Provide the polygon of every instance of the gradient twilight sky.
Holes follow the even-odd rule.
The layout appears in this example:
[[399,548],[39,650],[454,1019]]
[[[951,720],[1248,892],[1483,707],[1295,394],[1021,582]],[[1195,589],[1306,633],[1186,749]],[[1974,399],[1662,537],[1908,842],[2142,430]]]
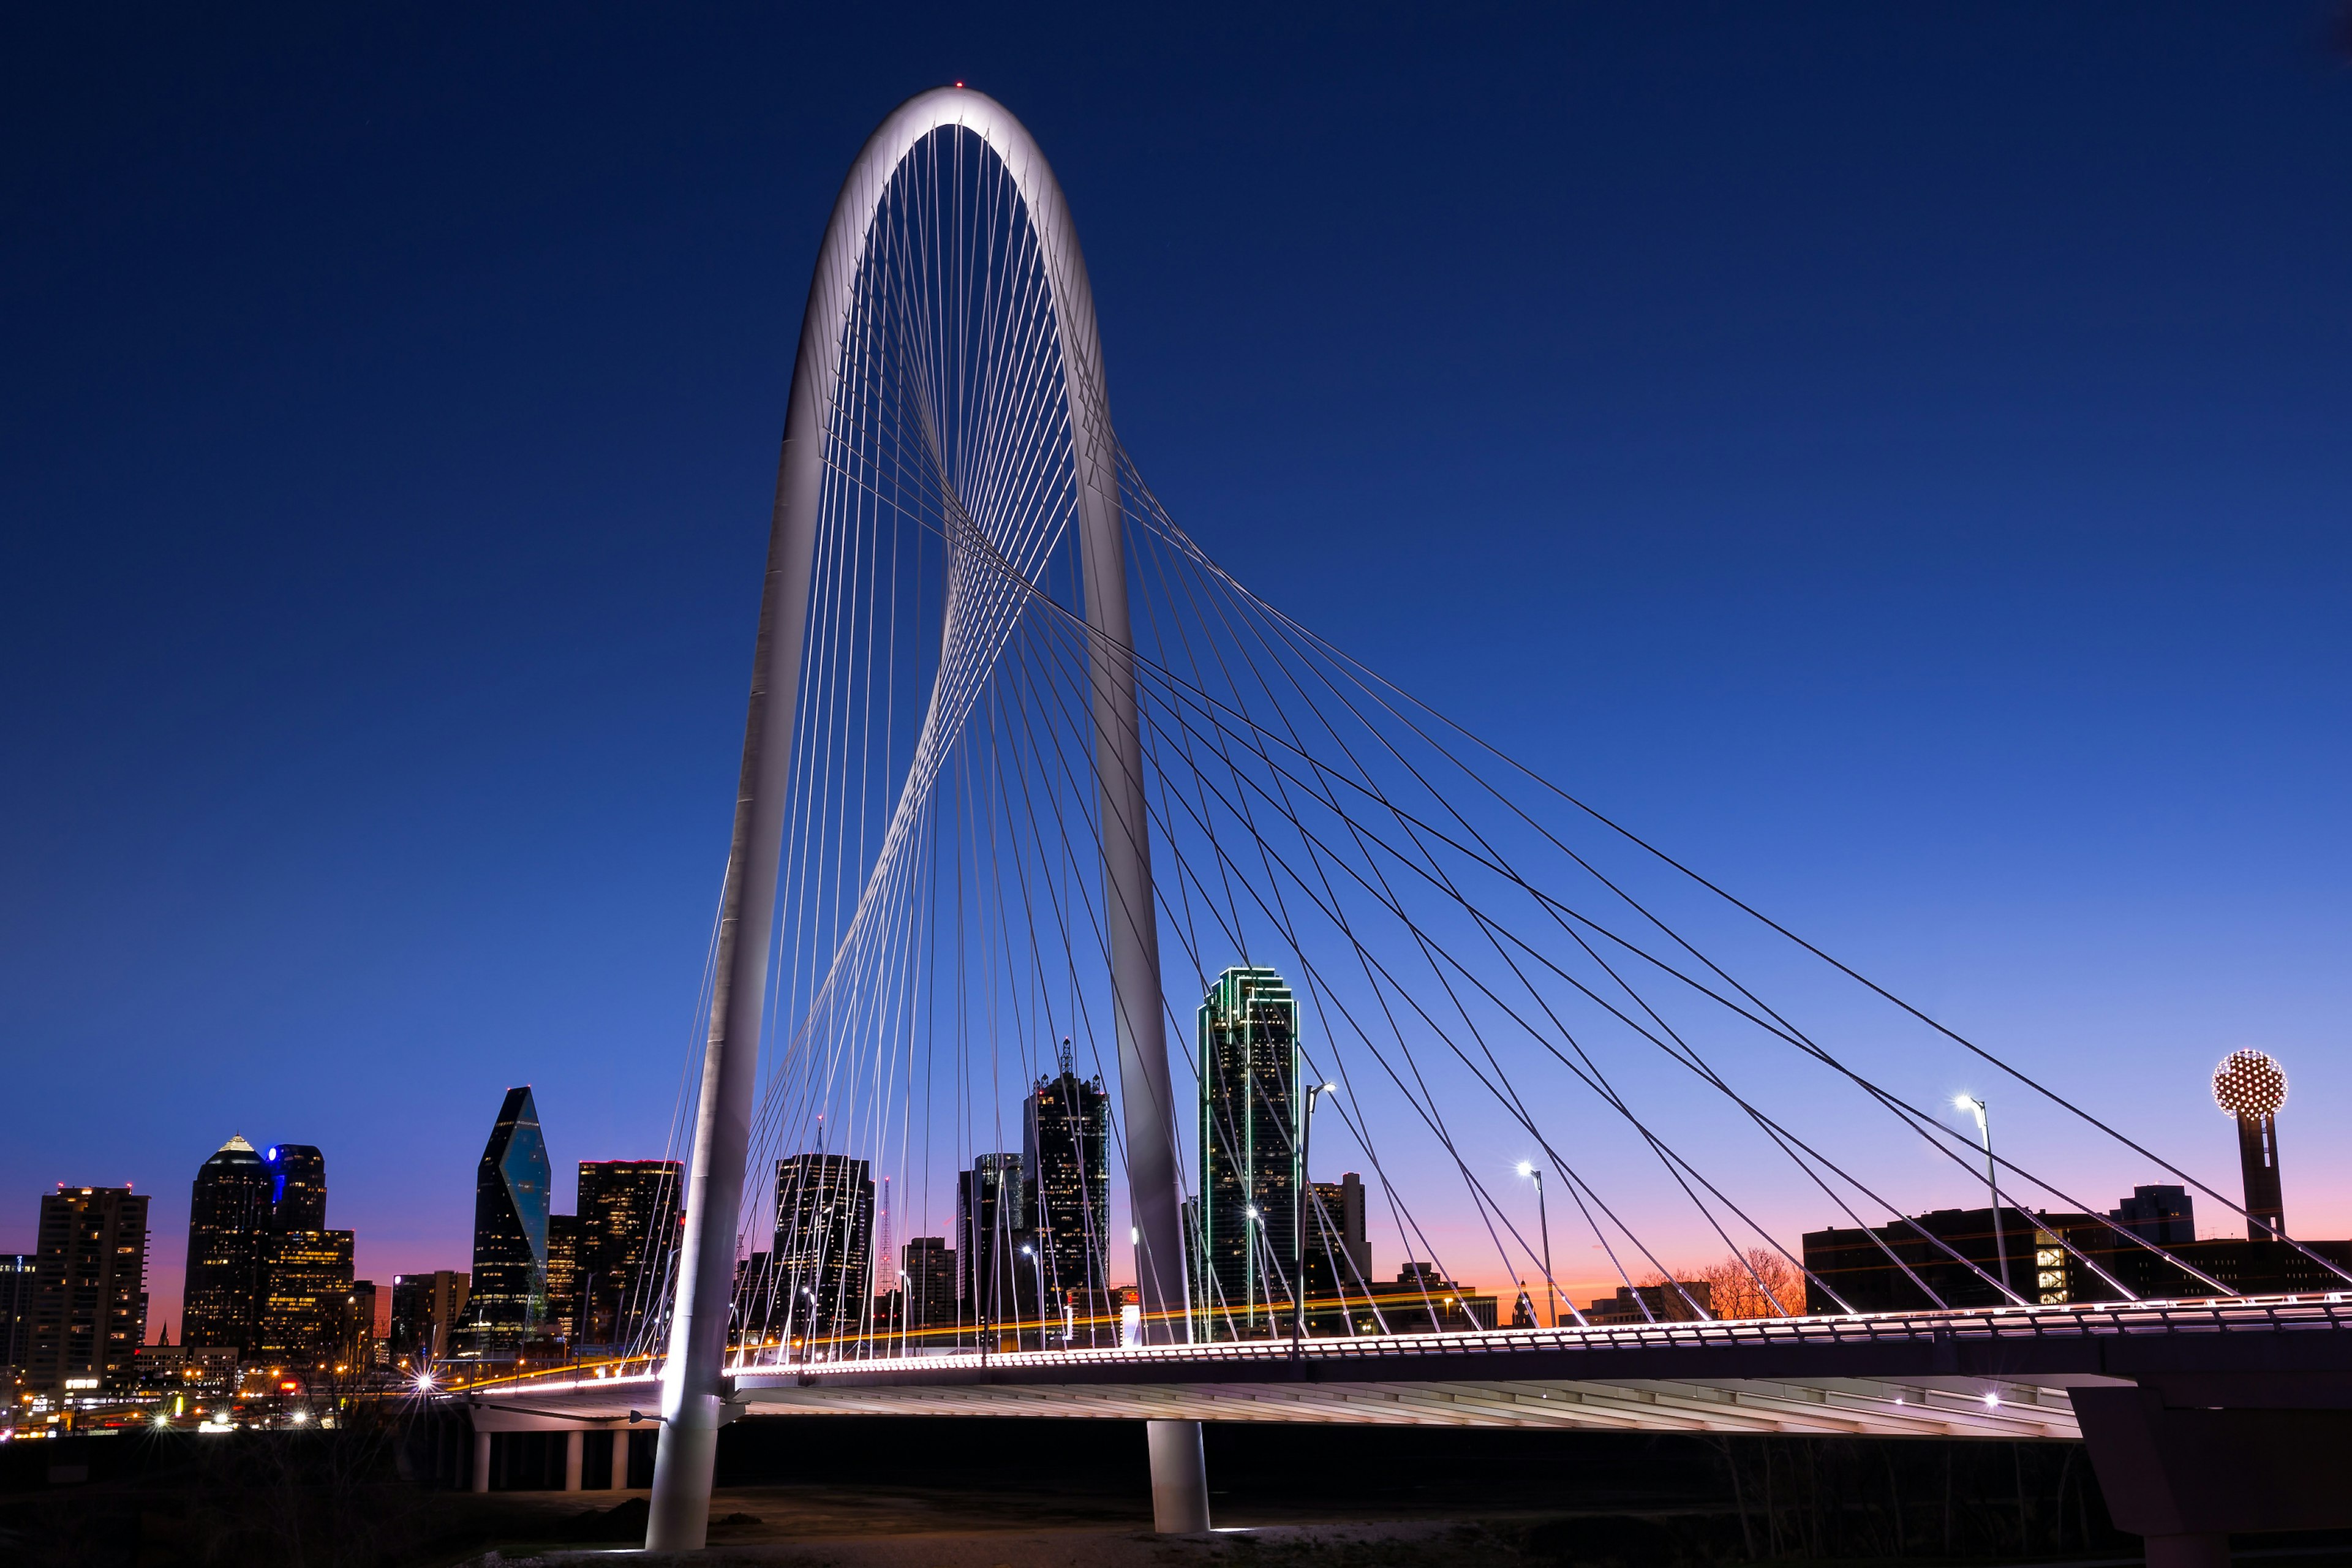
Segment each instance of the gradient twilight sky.
[[293,6],[223,20],[162,5],[20,13],[0,54],[0,1250],[30,1247],[37,1193],[62,1180],[153,1190],[157,1312],[175,1325],[189,1177],[231,1132],[325,1148],[333,1224],[357,1228],[362,1274],[467,1265],[474,1165],[506,1085],[533,1083],[566,1208],[576,1160],[656,1153],[672,1108],[727,832],[778,430],[808,268],[836,184],[866,131],[908,92],[962,78],[1022,115],[1055,162],[1085,237],[1123,437],[1179,521],[1276,603],[1490,738],[1968,1032],[2077,1083],[2105,1081],[2157,1143],[2233,1187],[2234,1145],[2202,1079],[2229,1047],[2272,1049],[2295,1082],[2282,1130],[2290,1217],[2305,1235],[2351,1231],[2352,1012],[2352,76],[2341,12],[2309,5],[1809,5],[1333,10],[851,8]]

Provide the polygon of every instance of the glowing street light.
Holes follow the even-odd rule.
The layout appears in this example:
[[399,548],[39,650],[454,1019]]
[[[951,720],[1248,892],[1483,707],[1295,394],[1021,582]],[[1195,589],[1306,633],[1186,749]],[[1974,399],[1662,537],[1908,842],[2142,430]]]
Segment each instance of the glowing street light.
[[1542,1240],[1543,1264],[1547,1294],[1546,1310],[1551,1326],[1558,1327],[1558,1310],[1549,1239],[1548,1213],[1546,1207],[1542,1169],[1530,1162],[1521,1161],[1517,1168],[1520,1175],[1533,1180],[1538,1203],[1539,1226]]
[[1292,1360],[1297,1360],[1303,1355],[1303,1328],[1306,1296],[1305,1274],[1307,1219],[1310,1187],[1308,1157],[1310,1152],[1313,1113],[1322,1094],[1338,1092],[1336,1084],[1325,1083],[1309,1089],[1303,1121],[1299,1160],[1294,1194],[1296,1212],[1294,1233],[1292,1294],[1293,1307]]
[[1990,1215],[1996,1244],[2000,1286],[2013,1300],[2017,1299],[2011,1284],[2006,1248],[2006,1228],[2001,1216],[1995,1163],[1990,1138],[1988,1103],[1981,1098],[1964,1093],[1955,1096],[1954,1108],[1971,1113],[1976,1121],[1986,1156],[1988,1185],[1990,1197]]

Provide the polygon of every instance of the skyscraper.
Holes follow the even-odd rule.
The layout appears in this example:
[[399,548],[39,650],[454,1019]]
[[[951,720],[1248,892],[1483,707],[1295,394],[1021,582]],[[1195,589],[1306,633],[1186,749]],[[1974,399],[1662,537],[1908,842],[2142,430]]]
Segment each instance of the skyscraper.
[[1028,1239],[1025,1182],[1021,1156],[1011,1152],[979,1155],[971,1170],[959,1174],[956,1237],[957,1293],[963,1322],[1006,1322],[1019,1317],[1022,1286],[1012,1265],[1020,1245]]
[[256,1354],[264,1363],[313,1373],[339,1359],[344,1342],[348,1305],[353,1284],[353,1232],[321,1228],[288,1229],[273,1234],[265,1272],[267,1283],[260,1311]]
[[1367,1224],[1365,1190],[1360,1173],[1348,1173],[1338,1182],[1310,1182],[1306,1273],[1309,1300],[1332,1309],[1340,1299],[1361,1299],[1374,1280]]
[[121,1187],[59,1188],[40,1201],[27,1386],[67,1394],[127,1391],[135,1384],[134,1359],[145,1331],[148,1197]]
[[273,1227],[278,1231],[325,1230],[327,1189],[323,1155],[316,1146],[278,1143],[268,1148],[262,1158],[271,1179],[271,1216]]
[[389,1329],[391,1360],[413,1370],[447,1355],[450,1332],[465,1323],[469,1279],[466,1273],[446,1270],[394,1277]]
[[545,1279],[545,1307],[541,1323],[544,1331],[571,1343],[578,1339],[582,1250],[580,1220],[576,1215],[551,1214],[549,1217],[548,1251]]
[[797,1333],[824,1339],[856,1332],[871,1308],[875,1189],[867,1161],[837,1154],[802,1153],[779,1161],[776,1170],[776,1218],[772,1254],[780,1313]]
[[1024,1173],[1030,1202],[1029,1225],[1045,1256],[1045,1284],[1066,1302],[1076,1293],[1097,1293],[1107,1289],[1108,1195],[1107,1094],[1099,1079],[1083,1081],[1072,1069],[1066,1040],[1058,1077],[1040,1079],[1024,1102]]
[[1200,1104],[1197,1137],[1201,1158],[1200,1278],[1195,1281],[1196,1305],[1212,1337],[1264,1331],[1271,1326],[1271,1309],[1289,1297],[1286,1278],[1297,1224],[1299,1057],[1297,1002],[1279,974],[1268,968],[1234,966],[1222,973],[1197,1014]]
[[184,1346],[228,1346],[244,1352],[254,1349],[263,1288],[263,1270],[272,1228],[275,1178],[263,1159],[240,1134],[233,1136],[199,1167],[192,1189],[181,1341]]
[[632,1346],[647,1321],[660,1321],[682,1231],[682,1166],[676,1161],[580,1162],[578,1186],[583,1343],[610,1347]]
[[270,1229],[263,1258],[255,1332],[249,1353],[273,1365],[314,1372],[344,1358],[348,1301],[353,1282],[353,1232],[328,1230],[326,1224],[327,1186],[323,1153],[313,1145],[275,1144],[261,1157],[271,1185]]
[[901,1264],[904,1279],[904,1318],[907,1328],[917,1331],[954,1327],[957,1321],[955,1290],[957,1258],[944,1237],[919,1237],[909,1240],[903,1249]]
[[9,1393],[15,1377],[24,1372],[29,1363],[32,1319],[37,1254],[0,1254],[0,1393]]
[[529,1086],[509,1089],[478,1166],[470,1295],[482,1351],[516,1348],[532,1331],[543,1302],[548,1247],[550,1171],[543,1138]]

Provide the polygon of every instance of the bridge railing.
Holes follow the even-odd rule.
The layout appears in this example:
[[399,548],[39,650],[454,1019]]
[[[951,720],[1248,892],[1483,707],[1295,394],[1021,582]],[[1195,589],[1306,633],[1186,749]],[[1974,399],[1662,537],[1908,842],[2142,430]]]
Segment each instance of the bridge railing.
[[[1759,1344],[1844,1344],[1933,1341],[2352,1329],[2352,1292],[2214,1300],[2164,1301],[1756,1320],[1689,1321],[1641,1324],[1325,1337],[1304,1340],[1300,1353],[1318,1361],[1421,1356]],[[1257,1363],[1287,1361],[1294,1353],[1290,1341],[1253,1340],[1180,1345],[1030,1351],[970,1351],[905,1357],[862,1356],[742,1363],[729,1370],[738,1377],[857,1374],[880,1371],[1089,1364],[1143,1364],[1160,1360]]]
[[[1300,1348],[1304,1357],[1322,1361],[1737,1345],[1906,1343],[1924,1342],[2352,1330],[2352,1291],[2318,1295],[2160,1301],[1780,1319],[1689,1321],[1641,1324],[1306,1338]],[[1286,1361],[1293,1353],[1288,1340],[1251,1340],[1192,1344],[1012,1352],[971,1350],[908,1356],[833,1354],[815,1360],[738,1361],[726,1367],[734,1380],[1005,1367],[1137,1364],[1165,1361],[1262,1363]],[[624,1365],[564,1367],[472,1385],[477,1394],[506,1394],[650,1384],[658,1380],[660,1362],[635,1359]]]

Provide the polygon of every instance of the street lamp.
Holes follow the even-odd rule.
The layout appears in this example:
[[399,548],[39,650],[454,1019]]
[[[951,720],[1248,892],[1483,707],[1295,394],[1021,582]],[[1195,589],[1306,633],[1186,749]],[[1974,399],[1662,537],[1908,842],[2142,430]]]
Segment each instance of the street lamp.
[[1548,1212],[1546,1207],[1542,1169],[1529,1162],[1522,1161],[1517,1167],[1519,1173],[1533,1180],[1538,1202],[1539,1226],[1547,1293],[1546,1310],[1553,1327],[1558,1327],[1558,1310],[1549,1240]]
[[1024,1244],[1021,1249],[1022,1254],[1032,1258],[1036,1283],[1035,1305],[1037,1309],[1041,1352],[1048,1348],[1042,1255],[1033,1245]]
[[1255,1324],[1255,1293],[1262,1237],[1262,1218],[1259,1208],[1253,1205],[1245,1207],[1245,1253],[1246,1257],[1244,1331],[1254,1331]]
[[1337,1092],[1336,1085],[1326,1083],[1310,1088],[1303,1119],[1299,1163],[1294,1194],[1296,1213],[1294,1234],[1292,1284],[1293,1308],[1292,1358],[1295,1362],[1303,1356],[1303,1330],[1306,1301],[1306,1240],[1308,1206],[1312,1119],[1321,1094]]
[[911,1292],[908,1274],[903,1269],[897,1274],[900,1285],[898,1312],[901,1346],[899,1358],[904,1359],[908,1352],[908,1332],[909,1324],[910,1299]]
[[2001,1288],[2015,1300],[2016,1294],[2011,1284],[2006,1248],[2005,1226],[2001,1216],[1995,1163],[1990,1137],[1988,1103],[1980,1098],[1963,1093],[1955,1097],[1954,1108],[1972,1113],[1976,1121],[1986,1156],[1991,1221],[1994,1233]]

